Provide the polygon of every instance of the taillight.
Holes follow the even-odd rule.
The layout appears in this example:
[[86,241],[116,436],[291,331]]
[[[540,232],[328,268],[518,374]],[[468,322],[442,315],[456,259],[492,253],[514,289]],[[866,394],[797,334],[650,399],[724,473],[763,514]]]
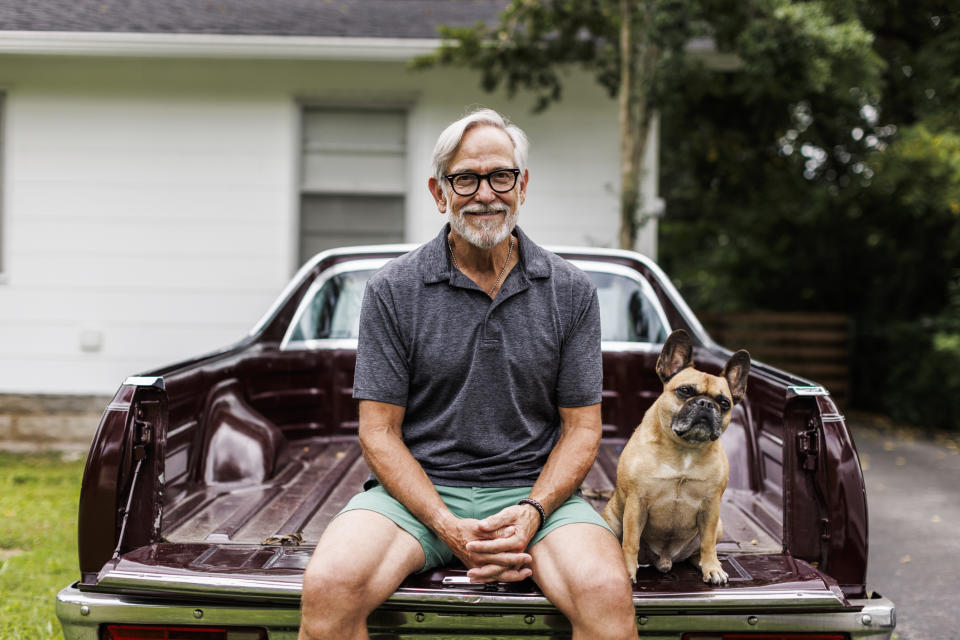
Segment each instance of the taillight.
[[683,636],[681,640],[850,640],[846,634],[821,633],[761,633],[688,633]]
[[104,640],[266,640],[266,632],[261,629],[214,627],[158,626],[133,625],[106,625]]

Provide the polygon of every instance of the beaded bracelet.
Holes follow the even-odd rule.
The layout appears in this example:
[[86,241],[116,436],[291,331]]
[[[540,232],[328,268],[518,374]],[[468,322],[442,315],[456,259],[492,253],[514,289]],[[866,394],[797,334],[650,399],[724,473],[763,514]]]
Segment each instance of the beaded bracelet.
[[517,504],[519,505],[524,504],[528,504],[534,507],[539,512],[540,520],[540,528],[542,528],[546,522],[547,518],[545,511],[542,505],[537,501],[531,498],[525,498],[520,500]]

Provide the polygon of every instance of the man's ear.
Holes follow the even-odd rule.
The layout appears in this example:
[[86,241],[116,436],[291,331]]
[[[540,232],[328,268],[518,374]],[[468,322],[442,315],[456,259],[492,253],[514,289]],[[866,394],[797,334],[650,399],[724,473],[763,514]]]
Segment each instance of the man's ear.
[[662,382],[666,383],[670,379],[682,370],[693,365],[692,352],[692,340],[685,330],[679,329],[671,333],[664,344],[656,365],[656,371]]
[[518,200],[521,205],[525,202],[525,195],[527,186],[529,182],[529,170],[524,170],[521,179],[519,190],[519,196]]
[[436,203],[438,210],[441,214],[445,214],[447,211],[447,206],[446,195],[442,186],[436,179],[435,177],[428,178],[428,188]]

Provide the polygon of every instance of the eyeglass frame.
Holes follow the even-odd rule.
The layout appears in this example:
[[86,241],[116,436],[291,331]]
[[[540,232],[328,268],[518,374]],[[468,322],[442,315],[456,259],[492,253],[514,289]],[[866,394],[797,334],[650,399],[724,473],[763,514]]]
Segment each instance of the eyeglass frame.
[[[482,182],[486,180],[491,190],[497,193],[508,193],[516,187],[521,171],[519,168],[502,168],[491,171],[486,174],[480,174],[470,171],[464,171],[445,175],[454,193],[462,197],[466,197],[473,196],[479,189]],[[509,172],[513,174],[514,180],[511,186],[508,189],[500,190],[494,187],[490,179],[491,175],[502,172]],[[454,179],[464,175],[471,175],[477,178],[476,188],[469,193],[462,193],[457,190],[454,184]]]

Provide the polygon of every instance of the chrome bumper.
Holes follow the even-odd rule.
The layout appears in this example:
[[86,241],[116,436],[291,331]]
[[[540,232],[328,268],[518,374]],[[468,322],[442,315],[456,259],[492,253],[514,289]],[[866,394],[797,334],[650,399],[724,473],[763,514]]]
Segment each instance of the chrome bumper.
[[[99,640],[99,627],[107,623],[250,626],[267,629],[270,640],[296,640],[300,617],[299,608],[295,603],[213,602],[208,599],[164,601],[157,598],[84,592],[71,585],[57,595],[56,613],[63,627],[65,640]],[[849,634],[852,640],[889,640],[895,627],[895,609],[892,601],[880,597],[867,600],[852,600],[852,609],[837,612],[819,613],[785,611],[772,613],[760,602],[754,603],[755,614],[744,608],[735,613],[712,612],[696,613],[687,608],[682,614],[647,608],[641,598],[636,598],[638,627],[643,640],[679,640],[684,632],[836,632]],[[424,640],[435,638],[471,640],[491,637],[504,638],[545,639],[569,632],[569,625],[561,614],[534,607],[528,613],[512,608],[498,612],[482,607],[435,608],[426,600],[415,603],[388,602],[369,618],[370,631],[388,632],[397,637]]]

